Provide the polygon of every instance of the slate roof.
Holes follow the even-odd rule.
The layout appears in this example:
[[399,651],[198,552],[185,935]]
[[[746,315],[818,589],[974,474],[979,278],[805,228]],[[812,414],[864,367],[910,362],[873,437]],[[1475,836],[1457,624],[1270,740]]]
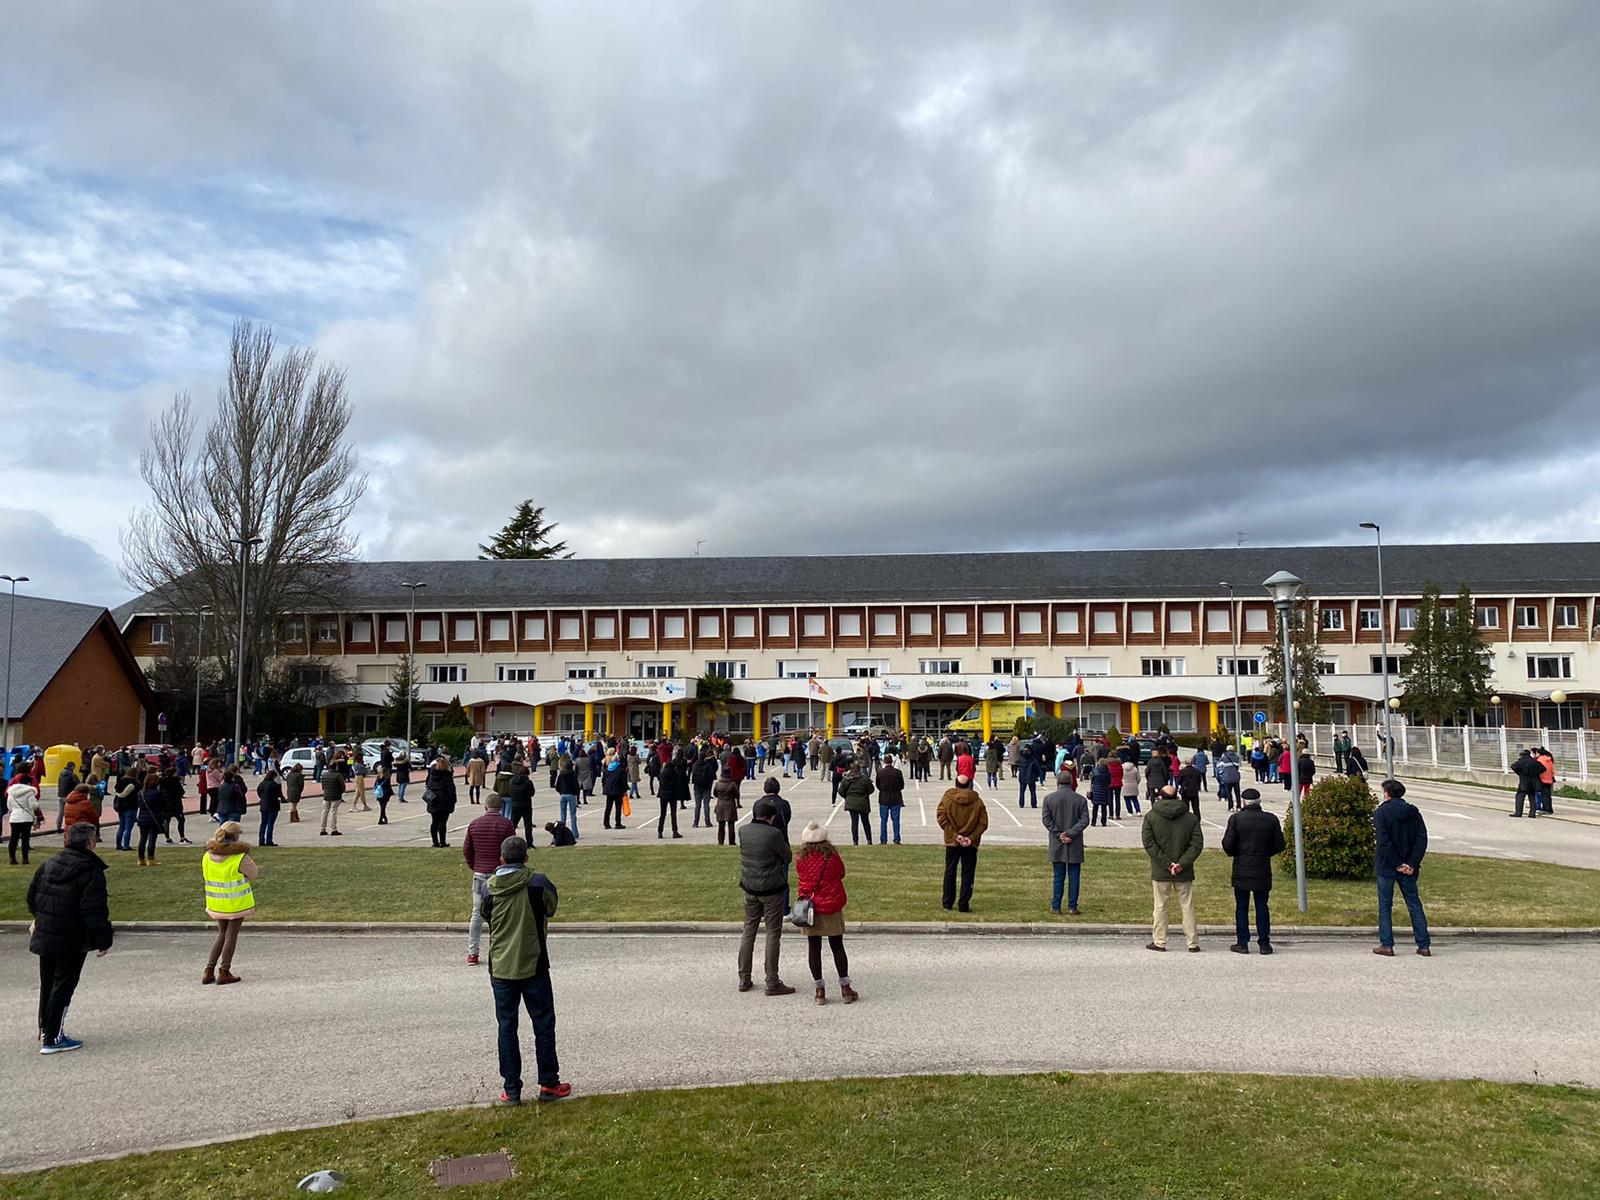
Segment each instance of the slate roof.
[[[1053,551],[962,554],[900,554],[719,558],[378,562],[352,563],[345,577],[348,609],[400,610],[410,603],[401,581],[428,583],[417,599],[421,609],[625,607],[1102,599],[1225,596],[1217,581],[1230,580],[1242,598],[1264,595],[1259,583],[1277,570],[1289,570],[1306,582],[1308,593],[1320,596],[1375,596],[1377,587],[1373,546],[1335,546]],[[1430,579],[1453,593],[1462,582],[1481,595],[1600,594],[1600,543],[1517,543],[1384,546],[1385,585],[1388,595],[1416,595]],[[118,607],[114,616],[122,628],[134,614],[164,611],[151,594]]]
[[[12,646],[9,717],[13,720],[20,720],[107,610],[103,607],[23,595],[17,595]],[[6,592],[0,594],[0,638],[4,638],[11,614],[12,597]],[[0,641],[0,700],[4,700],[4,645]]]

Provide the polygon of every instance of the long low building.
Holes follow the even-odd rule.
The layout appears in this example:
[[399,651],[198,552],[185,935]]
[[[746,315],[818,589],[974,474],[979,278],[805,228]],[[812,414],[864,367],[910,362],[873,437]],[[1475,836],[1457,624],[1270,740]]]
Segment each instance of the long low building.
[[[1282,569],[1299,576],[1324,649],[1319,667],[1335,725],[1376,720],[1387,672],[1396,677],[1427,584],[1470,588],[1502,708],[1479,721],[1559,729],[1600,728],[1600,666],[1594,644],[1600,586],[1600,547],[1593,543],[1385,546],[1385,601],[1379,601],[1375,552],[1366,546],[789,557],[355,563],[348,570],[338,611],[281,614],[278,650],[354,680],[353,699],[321,713],[324,731],[373,730],[396,665],[413,638],[423,700],[418,727],[427,729],[451,698],[459,698],[480,728],[511,732],[625,732],[650,738],[690,718],[698,678],[707,672],[733,681],[728,716],[717,724],[734,730],[836,728],[869,721],[929,731],[966,717],[987,725],[1002,702],[1031,701],[1037,710],[1079,716],[1091,727],[1191,732],[1229,723],[1237,686],[1246,725],[1264,704],[1263,662],[1274,624],[1262,580]],[[145,596],[116,610],[130,647],[145,662],[170,651],[176,628],[195,619]],[[418,584],[414,629],[408,584]]]

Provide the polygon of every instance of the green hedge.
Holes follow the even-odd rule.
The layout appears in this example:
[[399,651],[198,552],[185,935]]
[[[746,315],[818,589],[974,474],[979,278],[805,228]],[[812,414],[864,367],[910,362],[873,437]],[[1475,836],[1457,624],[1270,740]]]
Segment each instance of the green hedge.
[[476,731],[470,726],[443,726],[436,729],[432,736],[433,741],[451,755],[452,759],[459,759],[465,756],[468,747]]
[[[1356,880],[1373,878],[1375,871],[1375,832],[1373,821],[1376,798],[1364,780],[1355,776],[1327,776],[1314,785],[1302,807],[1306,872],[1309,878]],[[1294,834],[1292,818],[1285,818],[1286,851],[1279,859],[1284,874],[1292,875],[1294,871]]]

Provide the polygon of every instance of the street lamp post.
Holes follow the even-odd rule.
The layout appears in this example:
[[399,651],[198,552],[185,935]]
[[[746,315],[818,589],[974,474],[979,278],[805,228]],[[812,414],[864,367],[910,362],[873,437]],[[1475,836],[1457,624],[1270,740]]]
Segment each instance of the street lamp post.
[[1372,522],[1362,522],[1359,527],[1374,531],[1377,554],[1377,578],[1380,603],[1380,643],[1383,702],[1384,734],[1387,778],[1394,778],[1394,762],[1392,728],[1390,713],[1397,706],[1390,703],[1388,662],[1387,623],[1387,607],[1383,581],[1381,531],[1380,524]]
[[1230,599],[1229,623],[1232,633],[1233,653],[1231,674],[1233,678],[1233,702],[1235,722],[1232,741],[1237,746],[1242,733],[1242,722],[1238,678],[1239,649],[1235,591],[1233,585],[1225,580],[1219,585],[1227,589]]
[[1492,722],[1495,727],[1502,727],[1504,724],[1504,718],[1502,710],[1503,699],[1496,693],[1489,698],[1489,702],[1491,706],[1492,718]]
[[407,763],[411,762],[413,691],[415,665],[414,660],[414,640],[417,591],[426,587],[426,582],[415,582],[401,583],[403,587],[409,589],[411,597],[410,618],[408,622],[408,640],[406,694],[406,747],[405,752]]
[[191,745],[199,745],[199,725],[201,705],[201,689],[203,673],[203,638],[204,620],[212,611],[209,606],[202,606],[198,613],[196,654],[197,658],[194,712],[194,719]]
[[248,572],[248,562],[251,548],[263,543],[264,539],[259,536],[229,538],[231,542],[241,547],[241,581],[239,597],[239,615],[236,672],[236,692],[235,723],[233,745],[233,764],[239,764],[242,745],[242,727]]
[[1291,611],[1303,582],[1288,572],[1280,571],[1267,579],[1263,585],[1272,597],[1278,615],[1282,638],[1283,669],[1288,749],[1290,762],[1292,818],[1295,840],[1295,860],[1299,909],[1303,913],[1307,911],[1307,903],[1301,799],[1300,795],[1295,707],[1293,692],[1293,661],[1290,637]]
[[0,575],[0,580],[11,583],[11,601],[8,613],[8,627],[3,714],[0,714],[0,757],[10,750],[9,735],[9,714],[10,706],[14,620],[17,584],[30,581],[28,576]]

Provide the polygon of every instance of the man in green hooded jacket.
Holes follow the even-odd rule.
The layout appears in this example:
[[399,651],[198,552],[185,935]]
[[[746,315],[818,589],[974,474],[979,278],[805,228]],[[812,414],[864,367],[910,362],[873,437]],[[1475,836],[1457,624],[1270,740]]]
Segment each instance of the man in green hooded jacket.
[[1178,897],[1188,950],[1195,953],[1200,950],[1193,897],[1194,864],[1203,849],[1203,837],[1199,818],[1170,784],[1162,787],[1158,798],[1143,819],[1141,832],[1143,845],[1151,861],[1154,901],[1152,939],[1146,949],[1165,952],[1168,926],[1168,900],[1174,894]]
[[501,842],[500,865],[489,879],[479,910],[490,931],[488,968],[497,1017],[499,1067],[504,1083],[500,1104],[520,1105],[522,1093],[522,1061],[518,1030],[518,1007],[525,1004],[534,1032],[540,1101],[562,1100],[571,1095],[571,1085],[560,1080],[555,1035],[555,1013],[547,948],[548,920],[556,914],[558,899],[556,888],[547,877],[528,868],[528,843],[513,835]]

